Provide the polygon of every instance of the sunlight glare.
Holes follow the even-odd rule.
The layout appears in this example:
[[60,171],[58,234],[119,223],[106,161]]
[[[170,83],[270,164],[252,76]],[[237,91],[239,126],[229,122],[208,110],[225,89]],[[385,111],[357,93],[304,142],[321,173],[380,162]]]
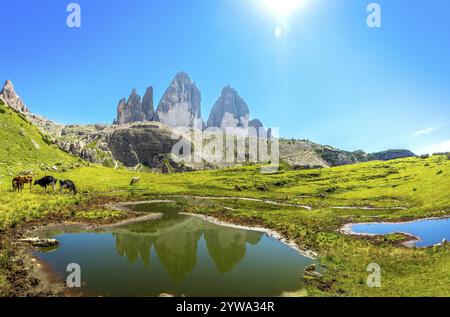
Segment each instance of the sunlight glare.
[[274,33],[277,38],[281,37],[283,34],[283,30],[281,26],[279,26],[275,29]]
[[269,12],[269,13],[274,15],[279,18],[286,18],[299,8],[302,3],[305,0],[264,0],[266,8]]

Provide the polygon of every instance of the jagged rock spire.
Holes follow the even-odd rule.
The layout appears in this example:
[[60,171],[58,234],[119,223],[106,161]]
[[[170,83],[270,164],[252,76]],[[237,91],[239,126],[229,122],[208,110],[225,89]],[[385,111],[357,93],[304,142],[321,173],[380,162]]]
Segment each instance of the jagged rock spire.
[[174,127],[194,127],[197,122],[201,121],[201,95],[200,91],[193,81],[189,77],[188,73],[179,72],[172,81],[169,87],[164,94],[158,106],[156,113],[156,119],[162,123]]
[[131,93],[128,99],[122,98],[119,103],[117,110],[117,119],[113,122],[116,124],[124,124],[132,122],[147,121],[151,121],[154,115],[153,100],[153,87],[148,87],[144,96],[141,103],[141,99],[135,88]]
[[12,108],[16,110],[21,112],[28,113],[29,111],[28,109],[22,100],[16,93],[14,89],[13,83],[9,80],[6,80],[6,81],[0,93],[0,99],[1,99],[8,105]]

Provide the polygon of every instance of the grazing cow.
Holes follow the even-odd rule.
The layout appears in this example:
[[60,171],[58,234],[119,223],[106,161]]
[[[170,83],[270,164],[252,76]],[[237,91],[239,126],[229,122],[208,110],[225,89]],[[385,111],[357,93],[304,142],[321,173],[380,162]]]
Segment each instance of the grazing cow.
[[34,181],[34,185],[38,185],[45,189],[47,192],[47,187],[50,186],[52,186],[54,191],[56,191],[56,189],[57,179],[51,176],[46,176],[39,180]]
[[64,189],[67,190],[71,191],[75,195],[77,194],[77,190],[75,185],[74,182],[73,182],[69,180],[61,180],[59,181],[60,185],[60,193],[62,193]]
[[131,179],[130,186],[133,185],[138,184],[140,182],[140,178],[138,177],[134,177]]
[[15,177],[14,179],[13,177],[12,183],[13,191],[17,191],[19,192],[23,190],[23,184],[20,177]]
[[31,176],[17,176],[19,177],[15,177],[12,181],[12,186],[14,191],[22,191],[24,188],[25,184],[30,184],[30,192],[32,187],[33,177]]
[[29,184],[30,186],[30,190],[31,192],[33,181],[33,177],[29,175],[25,175],[27,176],[21,176],[24,186],[25,184]]

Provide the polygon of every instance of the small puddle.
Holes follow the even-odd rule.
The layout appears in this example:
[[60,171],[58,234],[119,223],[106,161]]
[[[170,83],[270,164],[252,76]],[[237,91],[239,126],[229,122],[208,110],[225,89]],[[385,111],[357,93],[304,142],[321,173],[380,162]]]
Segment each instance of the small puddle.
[[131,207],[135,210],[151,212],[163,212],[163,217],[156,220],[138,222],[116,227],[94,230],[47,232],[47,236],[51,236],[60,241],[60,247],[49,252],[36,252],[35,256],[50,265],[54,272],[64,279],[68,274],[65,269],[69,263],[80,264],[82,285],[79,294],[101,296],[157,296],[161,294],[180,296],[276,296],[286,292],[295,292],[303,289],[303,277],[305,267],[313,263],[313,259],[300,255],[297,251],[264,233],[221,226],[197,217],[177,213],[178,209],[175,204],[146,204]]
[[410,222],[400,223],[371,223],[351,224],[346,227],[347,232],[351,234],[372,235],[383,235],[395,233],[403,233],[408,235],[417,237],[419,239],[409,242],[407,246],[424,247],[429,247],[441,243],[445,238],[448,242],[450,238],[450,218],[445,218],[443,219],[427,219]]

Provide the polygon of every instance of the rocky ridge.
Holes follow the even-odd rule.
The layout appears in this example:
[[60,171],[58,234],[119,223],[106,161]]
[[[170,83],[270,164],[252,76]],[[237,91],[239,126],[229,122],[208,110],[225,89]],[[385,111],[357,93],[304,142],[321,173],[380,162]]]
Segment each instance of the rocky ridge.
[[[31,113],[14,90],[11,82],[7,81],[0,97],[13,109],[25,117],[39,128],[50,142],[57,144],[63,150],[90,162],[116,168],[122,167],[138,169],[149,169],[161,172],[174,172],[227,167],[231,164],[188,163],[182,164],[175,163],[171,158],[171,152],[174,145],[183,139],[193,144],[194,148],[201,145],[195,143],[190,133],[186,134],[182,130],[175,128],[170,124],[147,120],[111,125],[61,125],[40,116]],[[301,169],[308,168],[319,168],[363,162],[374,160],[386,160],[414,156],[409,150],[394,150],[378,153],[368,154],[362,151],[349,152],[318,144],[305,140],[292,140],[280,139],[280,158],[285,162],[295,168]],[[213,112],[216,114],[208,124],[214,126],[220,122],[218,128],[225,127],[224,119],[227,113],[233,112],[233,126],[241,127],[250,126],[261,128],[263,123],[256,119],[248,121],[249,115],[248,106],[231,87],[226,87]],[[195,115],[186,114],[183,122],[191,124],[191,119],[200,117],[199,103],[200,96],[194,83],[182,74],[170,87],[163,98],[164,102],[158,108],[159,113],[177,109],[176,101],[190,102]],[[144,114],[148,120],[151,114],[153,89],[149,87],[142,101],[136,91],[132,92],[125,108],[129,106],[140,111],[134,111],[126,112],[138,116]],[[151,120],[160,119],[157,113]],[[132,118],[126,116],[122,118]],[[234,117],[235,112],[238,116]]]

